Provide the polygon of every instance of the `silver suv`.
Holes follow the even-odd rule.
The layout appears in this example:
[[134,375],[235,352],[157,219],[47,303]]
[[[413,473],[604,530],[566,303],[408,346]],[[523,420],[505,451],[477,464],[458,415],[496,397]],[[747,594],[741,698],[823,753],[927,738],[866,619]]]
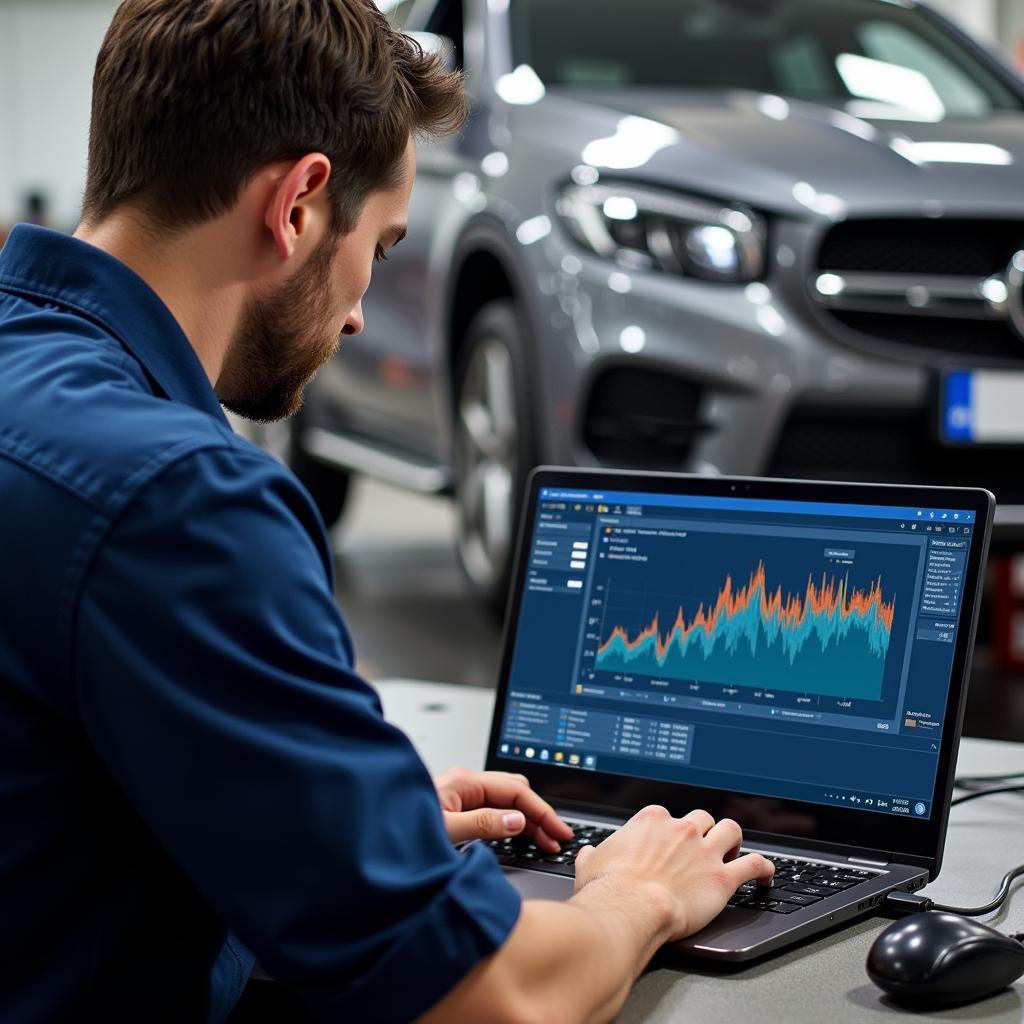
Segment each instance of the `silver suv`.
[[986,485],[1006,504],[1024,504],[1018,457],[1024,442],[1024,298],[1024,89],[1011,70],[939,16],[907,0],[417,0],[391,12],[427,46],[445,47],[466,75],[475,113],[461,137],[421,147],[407,239],[380,271],[364,303],[366,327],[317,378],[291,428],[291,461],[332,523],[342,512],[349,472],[366,472],[422,491],[453,491],[459,508],[459,555],[468,577],[485,598],[504,596],[519,498],[526,473],[537,462],[748,474]]

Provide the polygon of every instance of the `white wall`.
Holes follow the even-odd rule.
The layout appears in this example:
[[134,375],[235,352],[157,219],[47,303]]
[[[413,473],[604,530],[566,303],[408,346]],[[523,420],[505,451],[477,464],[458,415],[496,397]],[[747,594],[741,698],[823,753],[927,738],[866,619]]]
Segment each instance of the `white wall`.
[[67,227],[76,222],[84,180],[92,73],[99,47],[118,0],[0,0],[0,223],[8,223],[21,214],[24,192],[38,188],[51,199],[51,217],[55,226]]
[[988,43],[997,42],[997,0],[924,0],[928,5],[934,8],[974,36]]

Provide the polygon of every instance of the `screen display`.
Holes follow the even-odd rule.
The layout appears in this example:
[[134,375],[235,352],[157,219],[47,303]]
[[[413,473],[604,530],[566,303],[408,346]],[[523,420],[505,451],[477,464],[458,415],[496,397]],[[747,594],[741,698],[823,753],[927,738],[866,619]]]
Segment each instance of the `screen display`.
[[541,487],[528,539],[527,564],[495,758],[817,803],[921,820],[930,820],[968,559],[976,525],[976,512],[961,508],[920,508]]

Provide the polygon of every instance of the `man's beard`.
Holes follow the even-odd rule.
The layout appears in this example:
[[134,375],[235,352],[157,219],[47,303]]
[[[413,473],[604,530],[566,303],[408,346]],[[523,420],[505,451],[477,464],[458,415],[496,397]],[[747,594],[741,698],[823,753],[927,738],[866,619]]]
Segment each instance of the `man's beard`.
[[243,312],[241,321],[229,345],[217,386],[218,396],[227,409],[247,419],[266,423],[289,417],[301,407],[305,387],[322,365],[336,353],[340,339],[330,322],[331,290],[330,281],[337,236],[329,233],[310,257],[308,265],[297,272],[271,296],[251,301]]

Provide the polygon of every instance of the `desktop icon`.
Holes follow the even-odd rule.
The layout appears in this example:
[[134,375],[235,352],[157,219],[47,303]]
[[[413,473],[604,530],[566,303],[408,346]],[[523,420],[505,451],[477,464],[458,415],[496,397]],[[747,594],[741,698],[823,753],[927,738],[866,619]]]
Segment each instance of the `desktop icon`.
[[548,761],[550,757],[550,752],[546,749],[542,749],[540,752],[539,759],[543,761]]
[[561,763],[564,759],[564,754],[560,751],[556,751],[554,755],[554,761]]
[[533,747],[527,747],[525,751],[525,756],[528,758],[533,758],[536,752]]
[[506,743],[500,745],[500,753],[507,754],[509,750],[509,745]]
[[590,768],[594,768],[596,764],[596,757],[593,755],[586,755],[584,762],[585,767]]
[[576,753],[571,753],[569,759],[569,763],[575,766],[580,764],[580,755]]

